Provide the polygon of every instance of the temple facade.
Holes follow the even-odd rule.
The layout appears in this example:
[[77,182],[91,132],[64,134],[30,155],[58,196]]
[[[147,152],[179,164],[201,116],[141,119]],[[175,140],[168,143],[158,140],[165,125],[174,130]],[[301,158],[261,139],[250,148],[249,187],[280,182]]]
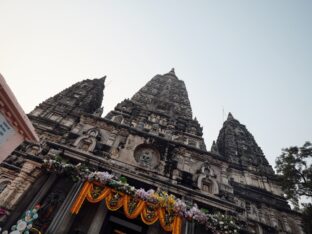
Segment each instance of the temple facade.
[[[192,113],[192,109],[184,82],[178,79],[173,69],[169,73],[155,76],[131,98],[121,102],[102,119],[102,103],[105,78],[81,81],[66,89],[38,105],[28,116],[40,137],[40,144],[25,142],[14,151],[0,166],[0,226],[8,230],[25,212],[40,203],[39,216],[33,223],[32,233],[87,233],[91,234],[104,233],[140,233],[153,234],[170,233],[172,230],[164,230],[161,218],[153,222],[144,221],[143,217],[129,218],[121,208],[115,210],[106,202],[98,202],[80,201],[86,186],[83,179],[74,177],[74,172],[56,173],[45,169],[44,164],[47,160],[63,160],[65,169],[73,165],[75,169],[84,167],[83,172],[104,171],[121,180],[126,180],[123,185],[132,188],[158,191],[173,195],[189,206],[195,205],[209,214],[218,214],[234,217],[241,228],[235,232],[244,233],[303,233],[300,214],[292,210],[285,199],[275,174],[254,138],[244,125],[229,114],[217,138],[209,151],[204,142],[202,128]],[[216,232],[212,226],[200,224],[196,219],[182,217],[180,229],[174,233],[186,233],[191,234]],[[119,193],[115,189],[110,192],[118,199],[125,194]],[[100,185],[95,183],[100,192],[93,201],[104,194]],[[76,204],[77,213],[70,212]],[[229,233],[224,228],[218,233]]]

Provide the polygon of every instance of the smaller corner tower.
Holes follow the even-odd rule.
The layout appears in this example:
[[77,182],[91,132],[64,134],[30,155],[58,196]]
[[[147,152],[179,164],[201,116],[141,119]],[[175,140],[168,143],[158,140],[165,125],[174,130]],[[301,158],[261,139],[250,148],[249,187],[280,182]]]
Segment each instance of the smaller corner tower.
[[88,79],[78,82],[43,102],[32,111],[29,116],[37,130],[38,131],[52,131],[55,133],[64,133],[75,123],[76,123],[82,114],[93,114],[97,115],[101,114],[101,107],[103,96],[104,84],[106,76],[98,79]]
[[231,113],[229,113],[227,119],[224,123],[222,128],[219,133],[215,148],[223,156],[230,162],[245,169],[253,169],[258,172],[262,174],[266,174],[270,175],[274,174],[272,167],[270,166],[261,149],[256,142],[254,138],[251,133],[247,130],[246,126],[242,124],[237,120],[233,116]]

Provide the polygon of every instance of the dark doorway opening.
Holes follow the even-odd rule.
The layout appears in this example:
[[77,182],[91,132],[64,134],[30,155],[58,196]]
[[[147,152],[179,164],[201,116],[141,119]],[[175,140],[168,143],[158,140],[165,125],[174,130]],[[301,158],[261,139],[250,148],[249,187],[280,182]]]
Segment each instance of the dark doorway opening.
[[119,211],[115,212],[108,212],[107,216],[103,225],[100,233],[103,234],[146,234],[147,232],[148,226],[143,223],[139,218],[133,220],[126,218],[120,209]]

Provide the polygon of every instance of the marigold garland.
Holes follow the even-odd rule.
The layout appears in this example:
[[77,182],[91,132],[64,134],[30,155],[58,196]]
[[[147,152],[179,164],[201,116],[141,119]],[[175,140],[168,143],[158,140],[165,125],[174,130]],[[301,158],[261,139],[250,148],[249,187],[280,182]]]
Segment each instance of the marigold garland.
[[124,212],[127,218],[131,219],[135,219],[140,214],[142,210],[145,206],[145,202],[141,200],[137,199],[134,198],[126,194],[124,198],[124,202],[123,209],[124,207]]

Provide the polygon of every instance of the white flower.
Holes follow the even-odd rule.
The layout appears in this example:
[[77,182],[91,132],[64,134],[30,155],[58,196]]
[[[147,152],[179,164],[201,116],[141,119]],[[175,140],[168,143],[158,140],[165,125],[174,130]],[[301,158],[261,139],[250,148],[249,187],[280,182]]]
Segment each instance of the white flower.
[[90,180],[91,180],[95,179],[104,184],[105,184],[113,178],[113,175],[109,174],[111,173],[105,172],[94,172],[92,173],[88,176],[89,181]]
[[187,208],[187,205],[181,200],[179,199],[178,198],[174,204],[174,207],[173,208],[175,212],[181,216],[184,216],[186,212]]
[[17,227],[16,227],[18,231],[24,231],[26,229],[27,225],[28,224],[24,221],[20,221],[22,222],[18,223]]
[[143,188],[139,188],[141,189],[136,190],[135,196],[142,199],[142,200],[146,200],[149,196],[148,192],[146,192]]

